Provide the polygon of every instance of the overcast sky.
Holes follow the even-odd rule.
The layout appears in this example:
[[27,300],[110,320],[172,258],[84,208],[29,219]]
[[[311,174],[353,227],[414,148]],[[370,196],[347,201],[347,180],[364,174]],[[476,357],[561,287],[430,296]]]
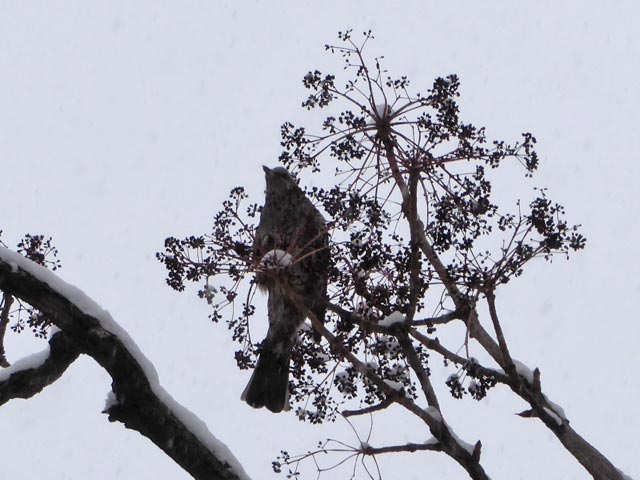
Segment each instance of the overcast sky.
[[[226,327],[208,322],[206,305],[193,295],[177,294],[164,285],[164,268],[153,258],[166,236],[205,232],[230,187],[243,184],[260,199],[263,188],[262,164],[275,165],[279,147],[279,125],[286,120],[303,121],[301,76],[312,68],[341,70],[341,59],[325,54],[323,44],[335,41],[338,29],[374,30],[370,53],[384,56],[393,75],[408,74],[416,90],[425,91],[436,75],[459,74],[463,120],[486,126],[490,136],[512,140],[525,130],[537,135],[542,170],[530,185],[549,186],[552,196],[566,205],[570,221],[581,223],[589,242],[587,250],[567,262],[539,263],[497,295],[513,356],[542,371],[543,388],[549,397],[564,407],[573,427],[627,473],[640,479],[637,399],[640,392],[637,251],[640,171],[638,130],[640,54],[636,2],[552,1],[359,2],[79,1],[0,1],[0,225],[5,243],[13,244],[25,232],[51,234],[64,262],[60,276],[81,288],[111,313],[155,364],[164,388],[207,423],[213,433],[230,447],[253,478],[274,478],[269,465],[281,449],[302,453],[327,436],[355,442],[345,425],[312,426],[298,422],[293,415],[254,411],[238,399],[250,373],[237,371]],[[93,361],[83,357],[59,381],[31,401],[12,401],[0,408],[2,476],[13,479],[189,478],[151,442],[100,415],[111,381]],[[501,389],[482,401],[447,402],[442,410],[454,430],[467,442],[483,441],[483,464],[493,479],[588,478],[542,423],[513,416],[526,406]],[[438,453],[380,457],[380,467],[387,478],[468,478],[459,466]],[[394,414],[375,425],[371,445],[381,446],[387,438],[423,442],[429,434],[406,415]],[[44,347],[24,334],[6,339],[9,361]]]

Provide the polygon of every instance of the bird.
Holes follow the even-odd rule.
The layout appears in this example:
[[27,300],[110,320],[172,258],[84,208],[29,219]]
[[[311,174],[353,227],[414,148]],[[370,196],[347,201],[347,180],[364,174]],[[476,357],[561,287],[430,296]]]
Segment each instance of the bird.
[[[275,413],[289,409],[289,368],[291,352],[296,342],[298,331],[307,316],[299,310],[286,293],[285,280],[292,290],[303,299],[306,307],[323,323],[326,312],[327,274],[329,263],[328,235],[327,224],[323,216],[300,188],[291,174],[283,167],[270,168],[263,166],[266,182],[265,201],[255,233],[253,249],[256,266],[255,282],[262,291],[268,294],[267,308],[269,325],[267,335],[259,347],[259,355],[252,375],[240,398],[255,409],[264,407]],[[319,332],[313,331],[314,339],[320,340]]]

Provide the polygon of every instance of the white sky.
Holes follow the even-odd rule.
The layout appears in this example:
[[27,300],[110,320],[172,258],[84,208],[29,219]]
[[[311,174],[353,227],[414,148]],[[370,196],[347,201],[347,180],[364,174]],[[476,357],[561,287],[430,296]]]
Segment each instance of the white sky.
[[[313,67],[341,69],[340,58],[326,55],[322,46],[344,28],[373,29],[377,38],[370,51],[384,56],[392,73],[409,75],[416,89],[425,91],[435,76],[457,73],[462,79],[462,119],[487,127],[489,135],[510,140],[528,129],[538,137],[542,166],[534,185],[550,187],[552,196],[566,205],[570,219],[582,223],[589,242],[587,250],[570,260],[538,265],[497,295],[513,355],[530,367],[541,367],[544,392],[564,409],[574,428],[630,475],[640,479],[637,401],[640,382],[636,296],[640,288],[636,250],[640,209],[637,114],[640,104],[636,78],[640,72],[640,43],[635,29],[640,8],[633,2],[554,1],[518,2],[402,2],[392,8],[389,2],[275,2],[138,2],[51,2],[0,2],[0,224],[5,242],[14,243],[23,232],[52,234],[64,262],[60,274],[110,311],[154,363],[164,388],[207,423],[211,431],[228,445],[254,478],[271,478],[270,463],[281,449],[302,453],[327,436],[354,441],[343,425],[309,426],[288,415],[252,410],[238,400],[250,373],[236,370],[226,328],[208,323],[206,305],[192,295],[176,294],[164,285],[164,271],[154,257],[166,236],[204,232],[229,188],[242,183],[258,195],[263,189],[262,164],[274,165],[279,148],[279,126],[284,120],[303,121],[301,76]],[[30,401],[13,401],[0,408],[3,475],[11,479],[190,478],[148,440],[109,422],[101,412],[110,380],[90,359],[81,359],[56,384]],[[496,390],[486,401],[446,403],[445,419],[465,442],[483,441],[483,464],[493,479],[586,478],[586,474],[540,423],[512,415],[526,407],[506,392]],[[442,454],[424,453],[383,457],[379,463],[388,478],[425,478],[467,479],[466,473]],[[398,411],[376,424],[370,443],[379,447],[389,435],[397,440],[424,441],[430,436]],[[7,347],[10,361],[42,348],[22,336],[9,335]]]

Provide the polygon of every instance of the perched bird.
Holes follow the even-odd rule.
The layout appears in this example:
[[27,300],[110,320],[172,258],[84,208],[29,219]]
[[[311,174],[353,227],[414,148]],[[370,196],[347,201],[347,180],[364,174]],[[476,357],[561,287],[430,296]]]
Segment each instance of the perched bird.
[[[269,327],[266,337],[260,347],[258,360],[251,378],[243,393],[241,398],[254,408],[265,407],[276,413],[288,408],[288,384],[290,356],[297,337],[298,330],[305,319],[305,314],[297,309],[287,295],[282,282],[286,281],[291,289],[303,298],[307,307],[323,322],[326,311],[324,301],[327,290],[327,274],[329,259],[327,226],[324,218],[298,186],[289,172],[283,167],[270,168],[263,167],[266,179],[265,202],[256,231],[253,250],[258,265],[256,277],[256,282],[260,289],[268,293],[268,313]],[[319,334],[314,331],[314,336],[319,340]]]

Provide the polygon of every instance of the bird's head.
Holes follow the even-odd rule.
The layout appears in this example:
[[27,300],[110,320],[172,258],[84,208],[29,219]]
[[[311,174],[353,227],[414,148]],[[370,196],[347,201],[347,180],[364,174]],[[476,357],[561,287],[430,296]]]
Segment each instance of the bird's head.
[[264,166],[263,167],[265,174],[267,193],[279,193],[298,188],[296,181],[285,167],[279,167],[271,168]]

